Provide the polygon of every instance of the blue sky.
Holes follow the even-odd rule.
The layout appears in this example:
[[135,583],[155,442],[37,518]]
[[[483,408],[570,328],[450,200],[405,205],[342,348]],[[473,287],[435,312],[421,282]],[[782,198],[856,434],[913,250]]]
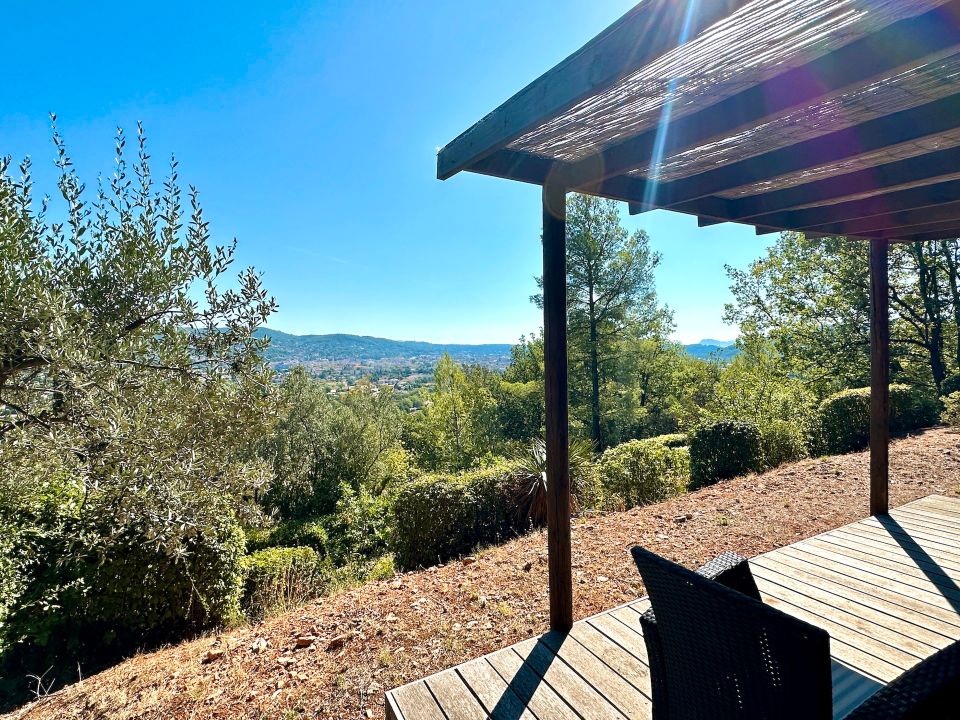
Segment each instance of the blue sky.
[[[539,192],[536,187],[463,173],[443,183],[435,179],[435,150],[604,28],[634,4],[628,0],[435,0],[327,2],[194,2],[154,3],[18,3],[5,9],[7,66],[0,98],[0,153],[35,159],[37,188],[51,194],[55,188],[47,113],[54,110],[80,173],[90,181],[112,170],[112,136],[117,125],[132,132],[138,119],[145,123],[156,165],[176,152],[182,180],[197,186],[217,240],[239,239],[239,262],[256,266],[282,307],[270,326],[295,333],[344,332],[443,342],[509,342],[541,325],[537,309],[528,301],[540,263]],[[646,228],[664,260],[657,276],[660,295],[675,310],[679,340],[736,336],[721,320],[723,303],[729,299],[724,263],[742,266],[762,253],[772,236],[757,238],[750,229],[726,224],[700,230],[691,217],[658,212],[628,219],[628,226]]]

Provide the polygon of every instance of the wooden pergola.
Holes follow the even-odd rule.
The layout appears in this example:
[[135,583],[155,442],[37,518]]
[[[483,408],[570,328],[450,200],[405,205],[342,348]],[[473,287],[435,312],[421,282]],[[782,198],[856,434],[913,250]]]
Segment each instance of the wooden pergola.
[[870,514],[888,513],[889,374],[888,243],[930,240],[960,236],[960,0],[645,0],[574,54],[537,79],[444,147],[438,155],[438,177],[444,180],[464,170],[543,186],[543,266],[550,618],[553,630],[568,631],[573,623],[569,498],[565,216],[565,193],[575,191],[629,202],[632,214],[662,208],[694,215],[702,226],[731,221],[755,226],[757,233],[792,231],[863,239],[869,243],[871,316]]

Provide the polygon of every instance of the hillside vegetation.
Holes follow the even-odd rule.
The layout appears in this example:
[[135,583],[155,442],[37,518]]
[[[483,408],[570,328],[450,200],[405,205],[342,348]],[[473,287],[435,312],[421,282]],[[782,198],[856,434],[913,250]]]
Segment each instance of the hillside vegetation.
[[[346,719],[383,718],[383,691],[545,631],[548,625],[546,539],[540,531],[476,554],[474,562],[457,561],[373,583],[335,595],[270,620],[137,657],[6,717],[10,720],[134,720],[302,718]],[[575,614],[580,618],[641,597],[645,592],[627,551],[636,542],[692,567],[728,550],[752,556],[858,519],[868,514],[869,459],[867,452],[792,463],[766,473],[733,479],[662,503],[619,513],[577,519],[574,526]],[[960,435],[942,429],[895,441],[891,453],[891,503],[895,506],[932,493],[951,495],[960,494]],[[298,648],[299,638],[309,638],[309,646]]]

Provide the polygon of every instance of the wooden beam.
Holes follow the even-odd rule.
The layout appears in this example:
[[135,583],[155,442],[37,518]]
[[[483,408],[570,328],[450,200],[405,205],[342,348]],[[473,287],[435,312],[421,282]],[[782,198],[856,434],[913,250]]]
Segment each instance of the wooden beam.
[[944,57],[960,47],[960,0],[953,0],[919,15],[903,19],[880,30],[694,113],[672,119],[665,134],[656,127],[605,149],[574,164],[571,170],[571,188],[578,188],[634,170],[647,168],[660,141],[664,157],[751,129],[811,103],[821,103],[852,88],[857,88],[915,66],[920,62]]
[[746,5],[749,0],[714,0],[696,3],[685,13],[686,4],[674,0],[648,0],[639,4],[598,36],[512,97],[444,147],[437,156],[437,177],[446,179],[501,149],[528,131],[560,115],[581,101],[610,87],[626,76],[677,47],[687,21],[687,33],[692,37]]
[[955,228],[945,228],[938,230],[921,233],[911,234],[908,230],[903,232],[898,240],[902,242],[925,242],[945,239],[960,238],[960,223]]
[[784,175],[812,169],[923,138],[938,135],[956,129],[955,119],[960,112],[960,94],[956,94],[913,108],[898,112],[733,163],[689,177],[648,187],[654,206],[667,208],[777,178]]
[[[781,227],[806,228],[871,218],[907,211],[913,211],[938,205],[960,202],[960,180],[950,180],[945,182],[929,184],[916,187],[873,195],[860,199],[754,216],[745,220],[751,223],[766,224]],[[958,154],[958,167],[960,167],[960,154]]]
[[550,620],[552,630],[567,632],[573,623],[571,552],[569,449],[566,290],[566,188],[558,185],[546,185],[543,190],[543,284],[544,336],[547,511]]
[[887,514],[889,505],[889,348],[890,340],[888,306],[889,302],[888,265],[889,244],[886,240],[874,239],[870,241],[870,298],[871,386],[870,417],[870,515]]
[[[926,187],[946,186],[960,166],[960,148],[948,148],[840,175],[835,175],[813,182],[742,198],[728,200],[729,211],[724,220],[755,220],[759,222],[773,222],[765,216],[781,211],[842,201],[868,193],[897,192],[898,188],[918,182],[924,182]],[[693,207],[713,198],[704,198],[693,203]]]
[[952,202],[938,203],[934,200],[928,199],[923,201],[928,204],[913,210],[905,210],[901,212],[885,212],[842,222],[826,222],[800,226],[795,229],[802,230],[815,230],[833,235],[861,235],[915,226],[949,222],[960,225],[960,200]]
[[915,224],[891,224],[887,227],[845,232],[839,232],[825,231],[832,235],[845,235],[857,237],[866,237],[891,240],[897,240],[907,236],[922,235],[931,233],[952,232],[960,226],[960,214],[955,213],[953,217],[945,220],[935,220],[931,222],[919,222]]

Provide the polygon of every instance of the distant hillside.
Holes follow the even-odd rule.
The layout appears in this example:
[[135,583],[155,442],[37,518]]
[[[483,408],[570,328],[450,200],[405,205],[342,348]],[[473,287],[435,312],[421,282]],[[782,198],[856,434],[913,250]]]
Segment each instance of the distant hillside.
[[[382,370],[395,367],[399,363],[404,364],[413,363],[419,370],[428,370],[445,352],[462,363],[473,363],[502,368],[510,361],[510,344],[438,344],[420,341],[405,341],[347,334],[296,335],[270,329],[257,330],[258,337],[268,336],[271,342],[266,354],[267,360],[276,366],[308,365],[316,370],[315,364],[344,366],[354,363]],[[688,354],[701,359],[730,360],[739,353],[733,341],[720,341],[705,338],[701,342],[683,346]]]
[[295,335],[269,329],[257,330],[258,337],[268,336],[272,341],[266,355],[269,362],[287,364],[316,361],[375,361],[420,358],[439,358],[446,352],[459,361],[499,364],[508,360],[510,356],[510,344],[439,344],[417,341],[403,341],[347,334]]
[[710,359],[723,361],[727,361],[731,360],[738,355],[740,351],[735,345],[735,341],[721,341],[709,339],[703,339],[698,343],[686,345],[684,347],[687,353],[699,359]]

